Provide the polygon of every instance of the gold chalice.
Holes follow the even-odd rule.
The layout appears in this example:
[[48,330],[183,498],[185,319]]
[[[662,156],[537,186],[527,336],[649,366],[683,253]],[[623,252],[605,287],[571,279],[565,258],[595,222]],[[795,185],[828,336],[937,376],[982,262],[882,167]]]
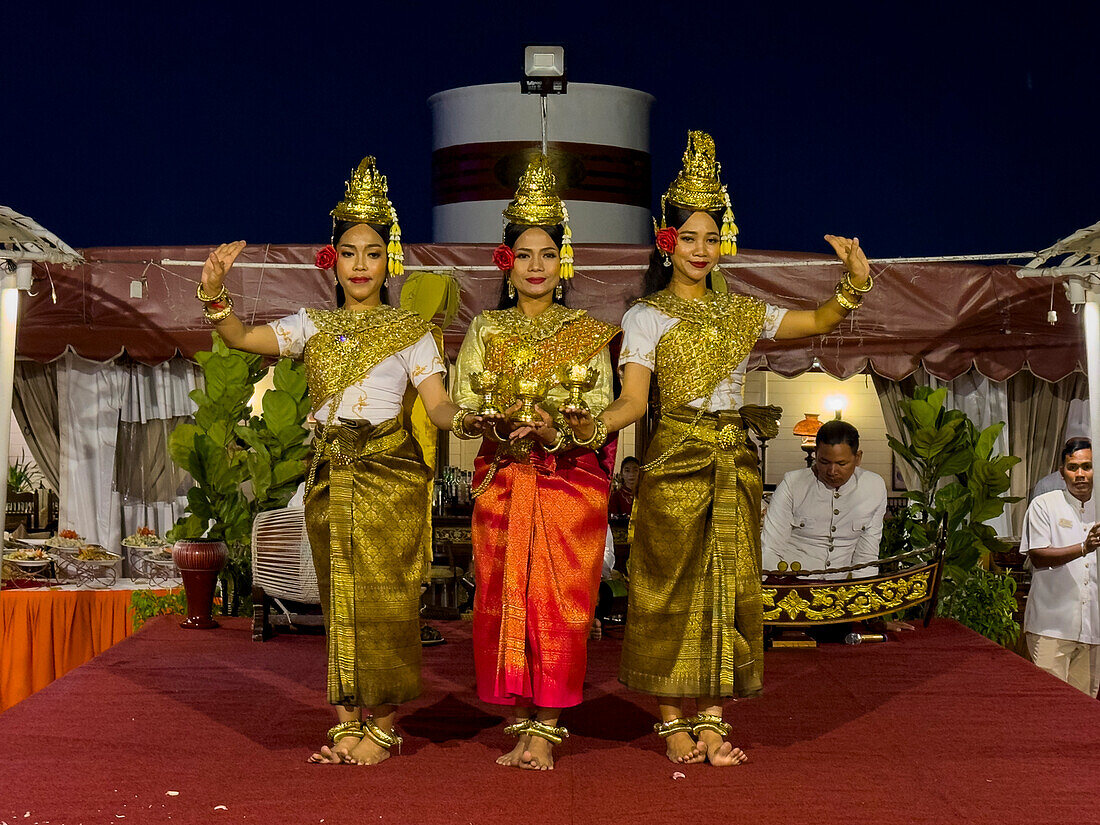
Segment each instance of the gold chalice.
[[582,397],[584,393],[592,390],[598,380],[599,370],[586,364],[569,364],[561,368],[558,373],[558,380],[569,393],[568,399],[559,406],[560,412],[585,412],[589,410],[588,406]]
[[549,382],[542,378],[525,377],[515,380],[515,393],[517,400],[521,403],[521,407],[512,418],[515,423],[523,425],[539,425],[543,423],[543,418],[534,407],[544,400],[549,388]]
[[474,392],[482,397],[478,412],[481,415],[499,416],[503,415],[497,404],[496,394],[503,388],[503,377],[498,373],[488,370],[484,370],[470,374],[470,385]]

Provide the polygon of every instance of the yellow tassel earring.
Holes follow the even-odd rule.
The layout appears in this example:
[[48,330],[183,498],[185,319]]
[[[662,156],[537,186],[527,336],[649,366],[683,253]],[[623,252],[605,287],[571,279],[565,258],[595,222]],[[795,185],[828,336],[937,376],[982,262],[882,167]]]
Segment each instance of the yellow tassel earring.
[[730,199],[725,187],[722,188],[725,200],[725,210],[722,219],[722,226],[720,232],[720,255],[737,255],[737,239],[738,229],[735,223]]
[[389,276],[401,276],[404,270],[403,263],[403,249],[401,243],[401,232],[396,213],[391,204],[391,210],[392,220],[389,241],[387,245],[387,268]]
[[567,209],[562,203],[563,219],[563,237],[561,251],[561,260],[559,272],[561,278],[566,280],[572,278],[574,273],[574,252],[572,244],[572,236]]

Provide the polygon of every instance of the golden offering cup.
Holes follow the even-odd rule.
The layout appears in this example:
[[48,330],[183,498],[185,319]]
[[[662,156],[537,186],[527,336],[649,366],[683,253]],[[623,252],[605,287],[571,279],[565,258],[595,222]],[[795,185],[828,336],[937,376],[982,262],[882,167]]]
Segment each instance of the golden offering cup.
[[470,374],[470,385],[475,393],[482,397],[478,411],[479,415],[492,415],[497,416],[504,415],[497,404],[497,394],[502,388],[502,375],[489,370],[485,370]]
[[521,407],[512,418],[515,423],[523,425],[537,425],[543,423],[543,419],[535,406],[544,400],[549,388],[549,384],[545,379],[537,378],[518,378],[515,385],[515,393],[517,400],[521,403]]
[[586,364],[571,364],[560,368],[558,376],[559,381],[569,394],[567,400],[560,405],[559,409],[563,412],[581,412],[588,411],[588,406],[582,397],[584,393],[592,390],[598,380],[599,370]]

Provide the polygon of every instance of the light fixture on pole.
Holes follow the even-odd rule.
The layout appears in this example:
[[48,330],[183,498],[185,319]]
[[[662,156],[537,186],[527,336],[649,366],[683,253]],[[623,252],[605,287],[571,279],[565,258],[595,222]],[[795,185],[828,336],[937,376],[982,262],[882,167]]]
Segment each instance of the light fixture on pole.
[[824,404],[826,409],[834,411],[834,420],[841,420],[843,413],[847,406],[847,398],[841,394],[836,394],[826,398]]
[[805,417],[794,426],[793,435],[801,437],[800,447],[806,454],[805,458],[808,467],[812,466],[813,459],[816,446],[816,435],[822,424],[816,413],[805,413]]
[[521,92],[525,94],[537,94],[541,95],[542,151],[543,155],[548,155],[547,107],[547,95],[552,94],[565,94],[567,90],[567,80],[565,71],[564,46],[539,46],[531,45],[525,47],[524,64],[524,78],[521,82]]

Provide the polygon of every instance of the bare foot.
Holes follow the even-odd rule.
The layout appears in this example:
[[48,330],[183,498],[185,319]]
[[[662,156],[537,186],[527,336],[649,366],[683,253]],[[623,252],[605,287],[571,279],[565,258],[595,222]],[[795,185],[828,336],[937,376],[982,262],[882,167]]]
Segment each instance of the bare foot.
[[351,764],[360,765],[376,765],[390,758],[391,754],[389,750],[378,745],[367,736],[358,741],[349,753],[346,761]]
[[513,749],[497,758],[496,763],[500,765],[511,767],[520,767],[522,762],[525,751],[528,749],[531,738],[527,733],[518,737],[516,745]]
[[528,747],[522,754],[520,767],[529,770],[554,770],[553,747],[552,743],[542,737],[530,736]]
[[666,756],[672,762],[680,764],[692,764],[704,762],[706,758],[706,750],[702,743],[697,742],[687,731],[670,734],[666,739]]
[[360,743],[359,737],[349,735],[341,737],[339,742],[332,746],[322,746],[319,751],[312,754],[307,761],[314,764],[339,764],[350,763],[349,753]]
[[715,766],[736,766],[748,762],[748,756],[739,748],[724,740],[720,734],[712,730],[704,729],[699,732],[698,744],[704,747],[706,760]]

